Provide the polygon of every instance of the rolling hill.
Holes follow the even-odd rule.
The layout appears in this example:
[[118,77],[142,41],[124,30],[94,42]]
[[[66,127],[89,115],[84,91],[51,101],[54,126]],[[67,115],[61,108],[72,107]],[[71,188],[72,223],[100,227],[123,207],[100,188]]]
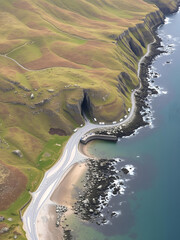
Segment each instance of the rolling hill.
[[[0,224],[0,229],[4,224],[11,228],[2,238],[7,239],[16,232],[21,235],[17,239],[26,239],[22,229],[18,211],[30,198],[29,190],[31,193],[36,189],[42,178],[45,170],[49,168],[58,158],[62,151],[64,145],[75,128],[84,122],[82,115],[82,105],[85,104],[90,118],[106,122],[119,121],[128,111],[131,106],[130,98],[132,90],[140,84],[137,75],[138,62],[145,53],[147,44],[153,40],[153,27],[162,23],[164,18],[163,14],[159,8],[165,13],[174,12],[177,8],[177,1],[161,0],[144,1],[139,0],[27,0],[0,0],[0,130],[0,173],[1,177],[0,182],[1,195],[0,200],[0,214],[6,217],[5,222]],[[7,218],[14,218],[11,223]]]

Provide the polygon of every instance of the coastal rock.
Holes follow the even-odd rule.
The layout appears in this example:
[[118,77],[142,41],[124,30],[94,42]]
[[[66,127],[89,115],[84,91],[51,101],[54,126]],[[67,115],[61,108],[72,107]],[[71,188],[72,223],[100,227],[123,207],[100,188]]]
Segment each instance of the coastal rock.
[[88,201],[90,200],[86,199],[82,201],[84,204],[88,204],[90,202]]
[[111,217],[117,216],[117,213],[116,212],[112,212],[111,215]]
[[68,210],[66,206],[60,205],[56,205],[56,212],[57,216],[56,223],[56,227],[59,227],[60,225],[61,219],[64,213],[68,211],[66,210]]
[[[103,216],[102,212],[106,209],[112,196],[119,194],[124,193],[125,186],[123,185],[124,181],[120,179],[120,172],[116,168],[116,164],[121,160],[113,159],[109,160],[105,159],[100,159],[99,161],[91,159],[87,161],[88,170],[86,174],[85,182],[84,187],[81,191],[82,193],[78,198],[76,202],[73,207],[75,213],[84,220],[92,222],[96,222],[98,224],[104,224],[108,221]],[[110,215],[110,210],[108,210],[108,214]]]
[[126,168],[121,168],[121,169],[124,174],[128,174],[129,172],[130,171]]

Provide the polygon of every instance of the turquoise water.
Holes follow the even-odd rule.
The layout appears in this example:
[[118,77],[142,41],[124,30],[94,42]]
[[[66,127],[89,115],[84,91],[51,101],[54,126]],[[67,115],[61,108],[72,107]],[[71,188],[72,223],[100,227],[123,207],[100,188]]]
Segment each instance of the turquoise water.
[[[128,240],[132,239],[145,240],[176,240],[180,239],[180,151],[180,32],[179,28],[180,24],[180,11],[168,18],[170,22],[159,28],[158,33],[161,37],[166,48],[170,50],[171,54],[158,56],[152,65],[161,76],[154,83],[163,88],[165,94],[153,98],[151,103],[153,112],[153,128],[147,127],[140,129],[136,135],[122,140],[115,144],[101,141],[95,141],[89,145],[89,151],[100,158],[104,157],[108,158],[119,157],[125,160],[124,164],[133,164],[135,167],[135,174],[131,180],[127,184],[127,192],[122,196],[124,203],[118,204],[122,201],[121,196],[115,197],[111,204],[115,208],[121,210],[121,215],[110,225],[100,228],[93,227],[107,237],[101,239],[111,239]],[[93,239],[100,239],[97,234]],[[168,61],[172,63],[165,63]]]

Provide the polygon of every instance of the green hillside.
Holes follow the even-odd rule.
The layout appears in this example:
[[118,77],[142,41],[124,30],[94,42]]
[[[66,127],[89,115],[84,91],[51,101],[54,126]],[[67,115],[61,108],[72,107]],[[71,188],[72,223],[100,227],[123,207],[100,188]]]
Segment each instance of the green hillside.
[[[56,162],[60,155],[64,145],[75,128],[79,126],[84,122],[81,113],[81,105],[85,97],[88,103],[89,115],[93,120],[94,116],[99,121],[111,122],[120,120],[127,113],[127,109],[131,106],[130,98],[132,89],[136,88],[139,83],[137,76],[138,61],[146,51],[146,46],[152,39],[152,34],[147,35],[151,26],[147,25],[153,20],[158,22],[158,18],[162,18],[163,14],[145,17],[151,12],[155,12],[159,9],[153,4],[140,0],[25,0],[0,0],[0,141],[0,187],[1,191],[0,204],[0,215],[5,216],[6,220],[0,224],[0,229],[5,225],[11,228],[7,234],[0,235],[0,239],[9,239],[16,233],[21,234],[17,239],[25,239],[18,211],[30,198],[29,191],[33,192],[38,186],[45,171]],[[171,12],[176,8],[176,1],[156,0],[152,1],[164,9],[170,6]],[[135,27],[138,23],[143,24],[134,32],[128,32],[128,37],[120,39],[119,36],[130,27]],[[21,157],[12,151],[20,149]],[[13,222],[7,221],[8,217],[13,218]],[[143,26],[145,18],[148,23]]]

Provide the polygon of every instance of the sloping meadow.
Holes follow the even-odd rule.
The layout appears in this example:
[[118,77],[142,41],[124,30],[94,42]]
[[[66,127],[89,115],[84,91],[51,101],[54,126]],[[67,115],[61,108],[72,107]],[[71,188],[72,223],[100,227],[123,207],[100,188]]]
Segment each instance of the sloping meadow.
[[[106,122],[119,121],[128,111],[131,106],[130,97],[132,91],[140,84],[137,76],[138,62],[146,52],[147,44],[153,41],[152,28],[162,23],[164,16],[155,5],[139,0],[105,0],[92,0],[88,1],[78,0],[7,0],[2,0],[0,6],[0,135],[0,172],[4,172],[3,177],[4,184],[10,175],[13,180],[13,175],[23,179],[24,183],[20,186],[18,181],[14,186],[17,190],[14,198],[7,202],[3,202],[3,209],[9,209],[1,213],[7,218],[14,216],[13,223],[21,224],[17,212],[23,204],[30,199],[29,191],[34,192],[41,180],[45,170],[49,168],[58,158],[62,151],[64,145],[75,128],[83,123],[82,110],[82,104],[86,103],[87,114],[92,118]],[[172,1],[169,8],[165,0],[157,1],[162,10],[167,9],[174,11],[177,6],[176,1]],[[23,235],[23,231],[17,225],[13,225],[6,237],[12,236],[12,232],[16,230]],[[1,191],[2,199],[6,199],[7,191]],[[6,221],[7,227],[12,226],[11,222]]]

